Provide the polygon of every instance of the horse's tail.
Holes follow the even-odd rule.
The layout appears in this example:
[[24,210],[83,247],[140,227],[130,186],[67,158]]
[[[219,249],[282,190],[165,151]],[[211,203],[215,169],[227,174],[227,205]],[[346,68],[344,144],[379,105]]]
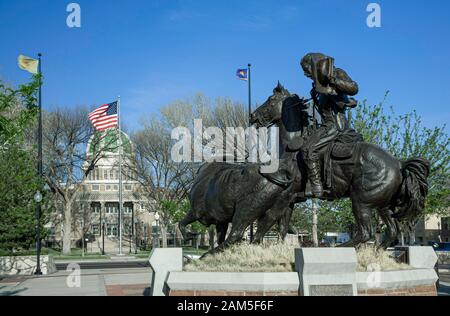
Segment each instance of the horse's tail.
[[396,218],[401,222],[407,221],[412,222],[414,221],[422,214],[425,207],[425,199],[428,192],[428,185],[427,181],[430,171],[430,162],[421,158],[406,160],[402,162],[402,171],[403,179],[397,200],[397,204],[398,210],[394,216]]

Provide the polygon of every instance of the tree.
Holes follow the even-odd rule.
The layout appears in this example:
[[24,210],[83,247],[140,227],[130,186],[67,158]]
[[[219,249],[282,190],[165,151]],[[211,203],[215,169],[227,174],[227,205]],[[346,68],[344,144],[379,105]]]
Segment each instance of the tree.
[[[198,94],[192,98],[176,101],[162,108],[159,114],[151,119],[142,122],[143,128],[132,135],[132,140],[135,146],[135,158],[133,163],[127,167],[133,170],[137,180],[141,183],[143,192],[150,204],[152,211],[159,211],[163,242],[163,246],[167,245],[166,233],[168,226],[177,222],[184,216],[187,210],[186,205],[187,195],[198,168],[201,164],[189,162],[176,163],[172,160],[171,151],[175,141],[171,139],[172,130],[177,127],[187,127],[194,135],[194,119],[202,119],[203,127],[215,126],[225,132],[227,127],[241,126],[246,127],[248,123],[248,116],[242,104],[232,102],[230,98],[217,98],[214,104],[202,94]],[[198,226],[198,231],[205,232],[204,227]]]
[[167,229],[171,221],[173,214],[173,208],[181,204],[186,198],[188,187],[191,180],[189,166],[186,164],[178,164],[173,162],[170,156],[172,142],[170,133],[164,125],[159,121],[155,119],[145,122],[144,129],[134,134],[132,138],[135,148],[135,159],[127,168],[131,169],[135,175],[136,180],[140,182],[142,192],[146,197],[149,202],[150,209],[154,212],[158,212],[160,216],[160,224],[163,247],[167,247]]
[[[37,205],[34,199],[34,195],[38,190],[42,191],[42,183],[37,174],[33,158],[26,150],[15,144],[9,146],[8,150],[0,150],[0,249],[6,250],[10,252],[18,250],[28,250],[36,242],[36,228],[37,224],[35,214]],[[46,200],[42,201],[45,205]]]
[[[327,204],[321,201],[315,201],[316,205],[315,208],[311,200],[309,201],[297,206],[292,218],[292,225],[301,232],[308,232],[312,237],[312,241],[317,238],[317,245],[322,241],[328,232],[340,232],[342,229],[339,217],[339,212],[335,211],[330,211]],[[317,237],[314,236],[314,212],[317,211]]]
[[83,107],[65,108],[59,107],[52,111],[45,114],[44,121],[44,173],[45,179],[54,194],[54,197],[60,201],[63,207],[64,224],[63,245],[63,254],[67,255],[71,253],[71,240],[74,209],[74,205],[84,181],[94,169],[98,161],[104,157],[105,149],[113,146],[109,143],[105,144],[104,140],[106,134],[98,133],[92,139],[91,147],[99,149],[89,155],[86,150],[89,141],[94,134],[93,127],[88,119],[89,112],[87,108]]
[[[24,135],[27,130],[33,127],[37,114],[35,97],[38,86],[38,79],[37,75],[30,84],[23,85],[16,89],[10,88],[0,81],[0,249],[12,252],[30,249],[36,241],[36,232],[37,222],[35,217],[36,203],[33,198],[37,190],[44,192],[43,209],[47,211],[47,197],[43,189],[43,184],[37,173],[36,166],[36,158],[31,147],[25,142]],[[43,232],[42,222],[40,228]]]
[[4,82],[0,81],[0,150],[6,149],[8,145],[16,143],[18,140],[23,141],[23,136],[26,130],[30,128],[36,120],[38,111],[36,104],[37,102],[36,95],[39,84],[40,76],[34,76],[32,82],[28,84],[22,85],[17,89],[9,88]]

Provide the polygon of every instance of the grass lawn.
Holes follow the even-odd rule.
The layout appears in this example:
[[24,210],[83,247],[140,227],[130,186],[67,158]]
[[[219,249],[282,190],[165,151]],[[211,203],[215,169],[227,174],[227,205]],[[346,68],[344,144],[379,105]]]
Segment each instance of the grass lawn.
[[[62,255],[61,251],[53,249],[43,249],[43,253],[49,254],[53,256],[56,261],[69,260],[90,260],[111,259],[108,255],[103,256],[101,253],[89,253],[82,257],[81,249],[75,248],[72,251],[71,255]],[[194,255],[201,256],[210,249],[207,247],[199,247],[198,249],[195,247],[190,247],[186,246],[188,247],[183,247],[183,253],[186,255]],[[126,253],[124,254],[136,257],[138,259],[148,259],[150,254],[151,250],[141,251],[137,254],[131,253],[130,254]]]
[[[198,251],[195,247],[191,247],[185,246],[187,247],[182,247],[183,249],[183,253],[186,255],[196,255],[200,256],[202,255],[210,249],[207,247],[199,247]],[[142,251],[136,255],[132,254],[137,258],[142,259],[147,259],[149,256],[151,251]]]
[[61,260],[69,260],[73,259],[82,260],[92,260],[105,259],[109,259],[109,256],[105,255],[104,256],[99,253],[86,253],[83,258],[81,249],[75,248],[71,250],[73,252],[69,255],[62,255],[60,251],[53,249],[46,249],[47,253],[53,255],[53,256],[56,261]]
[[184,247],[183,250],[184,254],[191,255],[196,255],[201,256],[209,250],[209,247],[199,247],[198,249],[194,247]]

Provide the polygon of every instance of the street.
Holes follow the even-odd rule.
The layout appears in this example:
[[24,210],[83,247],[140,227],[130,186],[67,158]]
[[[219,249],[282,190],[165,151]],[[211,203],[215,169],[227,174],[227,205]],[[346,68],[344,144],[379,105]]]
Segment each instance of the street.
[[[118,261],[104,260],[96,260],[88,261],[90,260],[82,261],[77,263],[82,270],[101,269],[120,269],[143,268],[148,268],[149,264],[148,259],[143,259],[141,260]],[[66,270],[67,266],[72,262],[69,261],[61,261],[56,263],[56,267],[58,271]]]
[[81,274],[79,278],[73,272],[59,271],[49,276],[37,277],[25,277],[6,278],[0,281],[0,296],[148,296],[151,283],[151,276],[152,270],[149,268],[95,268],[91,265],[88,269],[81,269]]
[[438,295],[441,296],[450,296],[450,265],[440,265],[441,269],[439,271],[439,284]]

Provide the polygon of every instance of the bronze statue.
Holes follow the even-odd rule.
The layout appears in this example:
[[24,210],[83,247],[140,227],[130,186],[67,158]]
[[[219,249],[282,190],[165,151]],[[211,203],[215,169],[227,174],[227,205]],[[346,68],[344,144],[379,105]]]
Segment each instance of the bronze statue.
[[[259,221],[254,242],[260,242],[269,229],[278,222],[282,237],[286,235],[294,205],[314,197],[330,200],[350,197],[357,226],[356,236],[343,246],[356,246],[373,238],[372,214],[376,211],[387,227],[387,237],[383,245],[388,246],[397,238],[401,228],[415,222],[424,210],[428,187],[427,180],[430,170],[429,162],[420,158],[401,161],[377,146],[363,142],[362,137],[349,127],[345,113],[346,109],[355,107],[357,102],[348,96],[357,95],[358,85],[341,69],[335,68],[333,58],[317,53],[305,55],[301,63],[306,76],[313,80],[312,101],[321,116],[320,122],[308,114],[308,102],[287,90],[279,83],[265,103],[251,114],[250,122],[257,127],[278,126],[280,133],[280,169],[274,175],[259,173],[260,165],[247,163],[239,165],[223,163],[209,163],[200,168],[190,194],[191,209],[180,223],[180,229],[185,239],[188,240],[195,236],[185,227],[196,220],[207,226],[216,224],[220,249],[241,240],[246,229],[252,222]],[[225,236],[229,223],[233,223],[229,237]]]
[[[322,199],[333,200],[343,198],[350,198],[352,202],[352,208],[357,227],[356,236],[343,246],[356,246],[370,240],[374,235],[371,222],[373,213],[377,212],[387,227],[387,237],[383,245],[388,246],[398,237],[400,224],[406,225],[415,221],[423,212],[428,188],[427,179],[430,169],[429,161],[419,158],[400,161],[376,145],[361,142],[347,142],[354,137],[347,137],[347,133],[342,133],[337,141],[319,152],[319,161],[324,171],[321,175],[321,182],[329,176],[330,191],[325,193]],[[271,97],[252,114],[252,123],[259,127],[276,124],[280,129],[280,135],[288,141],[292,134],[305,130],[304,126],[293,125],[293,120],[287,118],[284,114],[289,106],[291,96],[284,87],[282,93],[276,88],[275,93],[285,95],[285,99]],[[298,178],[291,185],[291,202],[309,198],[306,182],[305,166],[304,157],[297,156],[299,168]],[[267,227],[258,227],[263,232],[268,226],[275,225],[275,219],[282,217],[282,210],[273,210],[278,212],[262,222],[266,222]],[[300,123],[303,109],[299,108],[297,116]],[[308,136],[305,132],[303,138]],[[308,143],[307,139],[303,145]]]
[[349,128],[345,112],[347,108],[352,108],[356,107],[357,103],[354,99],[347,97],[356,95],[359,89],[357,83],[352,80],[344,70],[334,67],[334,59],[319,53],[311,53],[302,58],[301,65],[305,74],[309,78],[313,79],[313,87],[311,94],[315,107],[318,111],[321,117],[321,123],[320,127],[313,129],[302,149],[303,156],[308,170],[308,176],[311,183],[312,194],[320,199],[323,195],[323,187],[321,179],[321,172],[319,160],[319,153],[338,137],[339,133],[343,132]]

